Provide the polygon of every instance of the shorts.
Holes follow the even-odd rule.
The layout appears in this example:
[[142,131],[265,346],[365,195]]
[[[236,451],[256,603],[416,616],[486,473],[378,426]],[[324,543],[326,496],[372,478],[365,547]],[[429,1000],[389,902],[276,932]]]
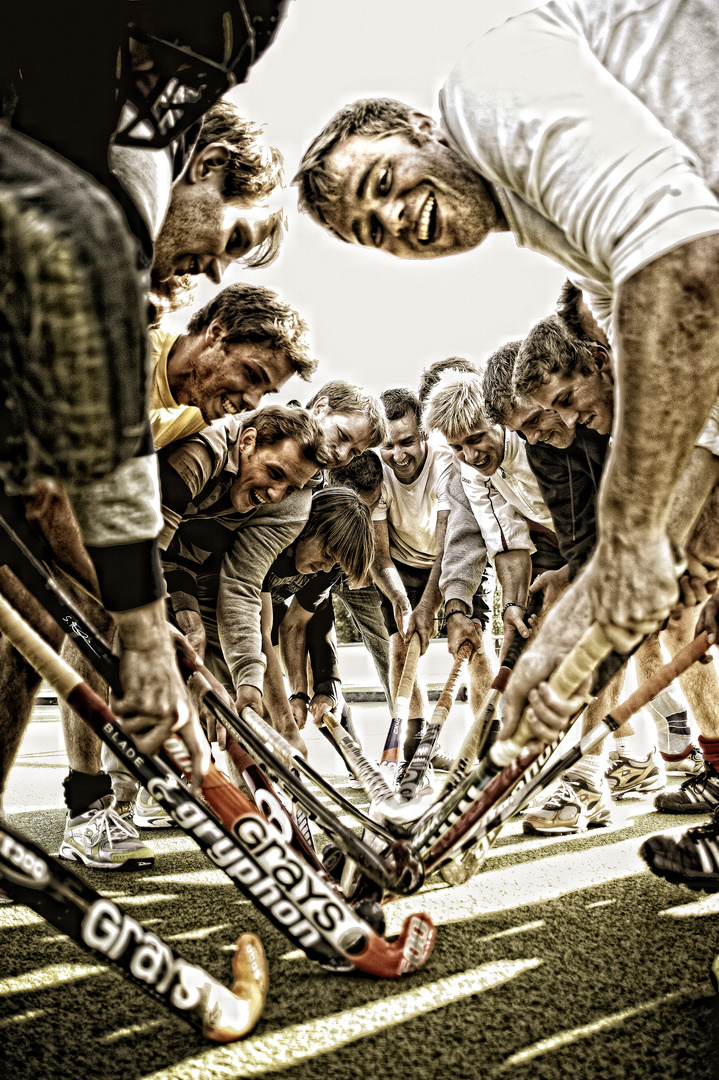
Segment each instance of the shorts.
[[[430,576],[431,568],[418,568],[396,561],[394,565],[404,585],[412,610],[420,602]],[[472,619],[480,623],[483,629],[487,626],[489,614],[489,607],[484,599],[481,583],[480,587],[472,598]],[[399,632],[395,621],[392,603],[382,592],[380,598],[382,613],[387,631],[390,636]],[[443,621],[440,616],[440,628]]]
[[561,554],[558,548],[543,536],[530,530],[530,535],[536,549],[531,556],[531,562],[532,570],[531,575],[533,579],[546,571],[556,570],[566,565],[566,561]]

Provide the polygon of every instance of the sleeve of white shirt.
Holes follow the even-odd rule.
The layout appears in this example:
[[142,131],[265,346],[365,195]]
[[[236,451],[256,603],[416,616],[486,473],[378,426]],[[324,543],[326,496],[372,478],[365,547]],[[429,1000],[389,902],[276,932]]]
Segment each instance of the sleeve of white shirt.
[[535,548],[531,540],[526,520],[490,482],[478,483],[467,483],[465,478],[463,482],[464,491],[474,516],[481,531],[487,548],[487,555],[493,563],[497,553],[517,549],[524,549],[534,552]]
[[707,450],[715,456],[719,457],[719,399],[716,399],[712,407],[709,416],[697,440],[696,445]]
[[451,505],[448,493],[448,486],[451,479],[458,471],[458,467],[455,461],[450,459],[439,475],[436,482],[437,502],[437,512],[447,511],[451,509]]
[[450,74],[441,97],[445,127],[455,145],[487,179],[516,194],[551,225],[557,226],[579,258],[591,264],[593,277],[615,288],[646,264],[690,240],[719,231],[719,202],[698,174],[691,151],[669,133],[637,98],[619,83],[593,55],[575,19],[561,5],[548,4],[503,23],[471,45]]
[[389,493],[386,485],[382,483],[380,500],[377,506],[372,512],[372,521],[380,521],[387,520],[388,514]]

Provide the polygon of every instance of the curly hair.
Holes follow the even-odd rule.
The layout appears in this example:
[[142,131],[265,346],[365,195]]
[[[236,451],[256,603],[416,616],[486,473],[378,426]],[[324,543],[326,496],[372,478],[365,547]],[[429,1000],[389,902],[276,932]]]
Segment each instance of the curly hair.
[[589,375],[597,368],[594,354],[595,342],[585,337],[577,337],[559,315],[551,315],[539,321],[529,332],[522,343],[516,358],[514,374],[514,390],[517,395],[530,397],[553,375],[568,376],[576,372],[582,375]]
[[339,201],[343,188],[342,178],[328,168],[327,159],[337,145],[353,135],[359,134],[378,139],[397,134],[405,135],[412,143],[419,144],[422,140],[413,123],[411,107],[392,99],[376,98],[359,100],[338,111],[314,140],[303,156],[292,182],[298,189],[298,206],[301,211],[309,214],[320,224],[334,232],[326,219],[327,210]]
[[360,585],[366,578],[374,557],[374,531],[369,508],[356,492],[345,486],[329,486],[313,493],[310,517],[295,542],[321,537],[326,551],[348,576],[352,585]]
[[375,451],[367,450],[353,458],[347,465],[333,469],[331,475],[333,485],[345,486],[364,493],[374,492],[383,481],[383,471],[381,462]]
[[513,405],[518,401],[513,382],[513,377],[516,358],[522,342],[518,340],[509,342],[496,351],[487,361],[482,378],[482,385],[485,413],[492,423],[505,424]]
[[437,383],[444,372],[450,370],[477,374],[477,368],[473,363],[463,357],[453,356],[442,360],[435,361],[423,370],[420,379],[417,396],[420,403],[423,408],[431,391]]
[[224,340],[225,345],[249,342],[266,345],[274,352],[280,352],[285,355],[293,371],[308,382],[317,369],[318,360],[310,358],[307,337],[308,327],[297,312],[279,299],[277,293],[263,286],[236,283],[220,291],[210,302],[193,314],[186,328],[188,334],[198,334],[217,319],[225,331]]
[[407,415],[413,415],[416,419],[418,427],[423,433],[422,411],[418,397],[407,388],[393,388],[385,391],[380,395],[380,400],[383,406],[387,420],[391,422],[402,418]]

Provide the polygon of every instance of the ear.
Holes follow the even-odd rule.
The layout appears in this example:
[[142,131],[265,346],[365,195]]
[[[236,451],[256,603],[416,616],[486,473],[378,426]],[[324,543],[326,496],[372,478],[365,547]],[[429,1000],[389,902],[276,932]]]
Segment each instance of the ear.
[[243,430],[238,443],[241,454],[250,454],[254,449],[256,444],[257,430],[251,426]]
[[311,412],[316,416],[321,415],[327,411],[329,405],[328,398],[323,394],[315,403]]
[[425,137],[430,138],[443,145],[449,145],[446,135],[440,124],[432,117],[418,110],[413,110],[410,115],[416,131]]
[[230,155],[228,148],[222,143],[215,143],[209,144],[194,155],[188,167],[185,179],[188,184],[200,183],[214,177],[226,168]]
[[610,353],[603,345],[596,343],[593,349],[594,357],[598,372],[607,376],[614,382],[613,367]]
[[224,327],[218,319],[214,319],[205,329],[205,339],[206,345],[211,346],[216,344],[224,338],[226,332]]

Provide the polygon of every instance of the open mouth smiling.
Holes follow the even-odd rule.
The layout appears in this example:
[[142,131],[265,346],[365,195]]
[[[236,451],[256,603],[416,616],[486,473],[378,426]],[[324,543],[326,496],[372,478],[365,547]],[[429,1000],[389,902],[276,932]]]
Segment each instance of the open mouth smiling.
[[232,415],[236,415],[240,411],[224,392],[221,396],[221,406],[225,414]]
[[420,244],[425,245],[431,243],[435,236],[437,225],[437,201],[434,195],[430,192],[427,197],[422,208],[417,221],[417,238]]
[[268,501],[260,492],[255,489],[251,489],[249,493],[249,499],[253,506],[259,506],[263,505]]

